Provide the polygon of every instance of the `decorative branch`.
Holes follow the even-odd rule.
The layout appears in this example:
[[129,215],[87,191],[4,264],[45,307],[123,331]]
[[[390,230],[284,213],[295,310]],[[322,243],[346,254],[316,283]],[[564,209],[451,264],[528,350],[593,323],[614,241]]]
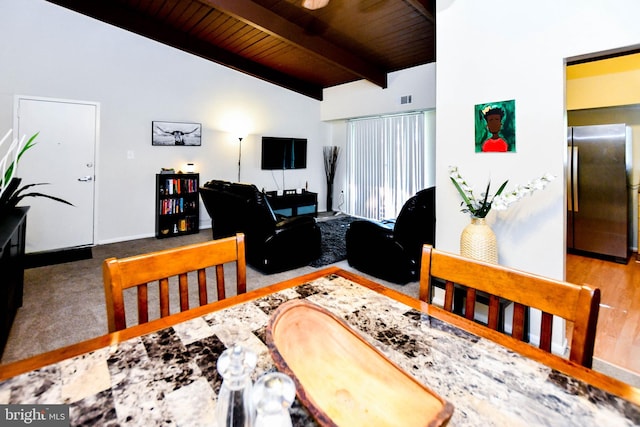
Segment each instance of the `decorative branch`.
[[324,146],[323,148],[324,164],[327,184],[332,185],[334,180],[340,151],[340,147],[336,146]]

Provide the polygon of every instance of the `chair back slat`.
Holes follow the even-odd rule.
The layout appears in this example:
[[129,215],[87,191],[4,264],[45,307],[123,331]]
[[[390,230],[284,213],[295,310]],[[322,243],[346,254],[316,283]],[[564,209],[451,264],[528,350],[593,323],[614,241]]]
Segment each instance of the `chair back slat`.
[[447,281],[445,287],[446,290],[444,306],[445,310],[449,311],[453,311],[454,286],[453,282],[449,281]]
[[475,311],[476,294],[476,290],[470,287],[466,289],[465,317],[468,319],[473,320]]
[[500,313],[499,315],[500,307],[500,301],[498,297],[494,295],[489,295],[489,306],[488,323],[488,327],[492,329],[497,330],[498,329],[499,321]]
[[514,303],[513,309],[512,332],[513,337],[519,340],[524,340],[525,334],[525,305],[518,303]]
[[207,284],[206,275],[206,269],[198,269],[198,277],[199,299],[199,303],[201,306],[207,304],[208,300]]
[[513,302],[512,337],[524,341],[528,336],[528,307],[542,311],[539,348],[551,352],[553,316],[558,316],[574,324],[571,340],[570,360],[591,368],[600,300],[600,290],[552,279],[438,250],[426,244],[423,249],[420,284],[420,299],[431,305],[434,285],[436,281],[445,283],[444,310],[458,314],[462,311],[457,301],[465,296],[464,317],[475,320],[476,301],[480,298],[479,293],[488,294],[488,316],[487,327],[499,331],[504,320],[501,311],[506,303]]
[[[138,323],[144,323],[148,322],[148,284],[142,284],[137,288],[138,308]],[[124,329],[125,322],[124,321],[125,316],[125,312],[123,311],[121,316],[123,321],[121,325],[120,329]]]
[[226,299],[225,288],[224,268],[222,265],[218,265],[217,267],[216,265],[216,277],[217,289],[218,299]]
[[159,279],[159,290],[160,312],[160,316],[165,317],[169,315],[170,311],[169,281],[167,277],[163,277]]
[[183,273],[178,275],[179,286],[180,304],[180,310],[185,311],[189,309],[189,295],[188,280],[187,273]]
[[109,332],[123,329],[127,327],[124,299],[124,289],[137,287],[138,323],[145,323],[149,321],[149,309],[147,284],[158,282],[159,316],[164,317],[171,315],[169,291],[170,293],[169,279],[175,277],[178,281],[179,303],[180,311],[190,310],[189,297],[189,273],[194,272],[198,283],[198,301],[201,306],[208,303],[206,268],[215,267],[218,296],[218,300],[225,298],[223,264],[234,262],[237,270],[236,281],[238,295],[246,292],[246,270],[244,234],[238,232],[236,236],[123,258],[109,258],[103,262],[103,273]]
[[541,320],[541,334],[540,343],[539,347],[546,351],[551,352],[551,342],[553,322],[553,315],[543,312]]

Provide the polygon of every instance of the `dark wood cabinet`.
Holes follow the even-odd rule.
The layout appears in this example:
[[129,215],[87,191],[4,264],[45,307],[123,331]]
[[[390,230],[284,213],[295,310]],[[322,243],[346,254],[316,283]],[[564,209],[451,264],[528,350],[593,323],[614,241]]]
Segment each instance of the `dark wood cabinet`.
[[156,174],[156,238],[163,238],[195,233],[199,232],[199,174],[182,173],[184,174]]
[[317,216],[317,193],[311,192],[304,190],[300,193],[298,193],[294,190],[285,190],[283,195],[277,195],[277,193],[272,191],[266,193],[268,198],[269,203],[274,212],[287,217],[304,215]]
[[24,272],[26,221],[28,207],[19,207],[2,216],[0,220],[0,344],[0,356],[3,351],[18,308],[22,306],[23,298]]

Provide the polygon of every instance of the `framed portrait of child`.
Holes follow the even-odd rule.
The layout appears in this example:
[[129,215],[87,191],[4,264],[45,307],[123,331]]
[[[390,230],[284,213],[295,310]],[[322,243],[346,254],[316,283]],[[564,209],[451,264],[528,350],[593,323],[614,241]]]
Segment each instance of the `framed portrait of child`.
[[515,100],[509,100],[475,105],[475,152],[516,152],[515,124]]

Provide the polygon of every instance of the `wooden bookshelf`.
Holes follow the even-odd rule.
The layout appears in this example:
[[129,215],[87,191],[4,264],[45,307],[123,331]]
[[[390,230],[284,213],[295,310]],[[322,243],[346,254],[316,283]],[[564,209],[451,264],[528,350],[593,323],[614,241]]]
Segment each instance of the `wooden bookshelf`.
[[181,174],[156,174],[156,238],[162,238],[173,237],[181,235],[199,233],[199,174],[191,173],[183,173]]

